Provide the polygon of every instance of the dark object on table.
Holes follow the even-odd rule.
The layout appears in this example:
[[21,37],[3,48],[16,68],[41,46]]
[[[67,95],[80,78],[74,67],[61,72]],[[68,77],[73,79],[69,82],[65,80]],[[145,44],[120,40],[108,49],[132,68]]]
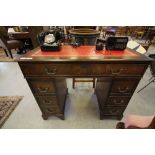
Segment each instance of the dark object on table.
[[44,45],[46,44],[40,46],[40,47],[42,51],[47,51],[51,52],[52,51],[60,51],[61,50],[61,46],[60,42],[57,42],[57,43],[53,45],[48,44]]
[[103,50],[105,45],[105,40],[101,39],[97,39],[96,44],[96,50]]
[[75,48],[80,46],[80,44],[76,42],[72,43],[71,42],[71,46]]
[[72,40],[73,40],[79,44],[82,45],[95,45],[97,37],[99,37],[100,33],[101,32],[93,29],[84,28],[80,28],[78,29],[73,29],[69,30],[69,32],[71,36]]
[[128,42],[128,37],[108,37],[106,41],[106,50],[125,50]]
[[[38,34],[37,38],[41,49],[43,51],[60,51],[61,49],[61,36],[59,32],[55,31],[51,32],[50,31],[48,32],[40,32],[42,33]],[[44,37],[49,36],[49,40],[50,38],[50,34],[52,38],[53,37],[52,39],[51,37],[51,42],[49,41],[50,42],[45,42],[46,38]]]

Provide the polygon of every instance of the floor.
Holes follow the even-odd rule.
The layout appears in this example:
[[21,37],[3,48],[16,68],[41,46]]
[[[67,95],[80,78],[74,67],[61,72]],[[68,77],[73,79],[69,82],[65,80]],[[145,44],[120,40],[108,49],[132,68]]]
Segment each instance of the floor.
[[[26,80],[25,80],[17,63],[13,62],[0,62],[0,95],[4,96],[5,95],[7,96],[20,95],[24,96],[23,100],[19,104],[5,123],[2,128],[105,128],[109,129],[111,128],[115,128],[116,124],[119,120],[99,120],[99,113],[96,96],[94,95],[94,91],[90,83],[79,83],[76,85],[76,89],[72,90],[72,79],[67,79],[67,83],[69,91],[69,94],[67,98],[65,112],[65,122],[55,117],[51,117],[47,120],[42,120],[41,113],[37,104],[27,84]],[[143,92],[137,93],[137,92],[144,84],[148,82],[148,80],[151,76],[150,70],[148,69],[139,84],[137,89],[134,94],[127,108],[124,113],[124,116],[128,114],[150,115],[154,114],[155,108],[155,100],[154,96],[155,88],[155,83],[153,83],[142,91]]]

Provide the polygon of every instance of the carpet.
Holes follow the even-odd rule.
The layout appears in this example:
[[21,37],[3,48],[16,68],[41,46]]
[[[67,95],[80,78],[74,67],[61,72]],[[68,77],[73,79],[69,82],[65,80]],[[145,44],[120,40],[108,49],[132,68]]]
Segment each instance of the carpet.
[[17,105],[22,99],[24,97],[20,96],[0,96],[0,128],[1,128],[3,124],[4,124],[6,120],[10,115],[13,111]]

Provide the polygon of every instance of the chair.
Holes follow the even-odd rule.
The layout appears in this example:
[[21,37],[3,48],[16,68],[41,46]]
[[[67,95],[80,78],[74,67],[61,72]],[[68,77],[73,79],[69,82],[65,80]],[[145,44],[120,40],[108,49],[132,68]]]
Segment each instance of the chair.
[[149,56],[150,58],[154,59],[154,61],[152,61],[150,65],[150,69],[152,76],[149,80],[150,81],[137,92],[138,93],[142,91],[142,90],[148,86],[153,82],[155,82],[155,58],[155,54],[150,54]]
[[24,46],[22,41],[16,40],[9,40],[9,38],[7,34],[7,29],[4,27],[0,27],[0,45],[4,50],[7,57],[9,56],[7,52],[9,52],[9,53],[12,59],[13,57],[13,56],[11,52],[12,49],[19,49],[20,52],[24,50],[23,46],[24,48]]
[[134,26],[132,29],[133,32],[132,37],[136,38],[137,39],[142,39],[144,35],[145,29],[145,27],[141,26]]
[[150,116],[145,116],[133,115],[129,115],[125,118],[127,119],[123,122],[118,122],[116,126],[116,129],[155,129],[155,117],[154,115]]
[[147,41],[149,42],[141,43],[141,44],[144,48],[146,51],[147,51],[152,43],[151,41]]

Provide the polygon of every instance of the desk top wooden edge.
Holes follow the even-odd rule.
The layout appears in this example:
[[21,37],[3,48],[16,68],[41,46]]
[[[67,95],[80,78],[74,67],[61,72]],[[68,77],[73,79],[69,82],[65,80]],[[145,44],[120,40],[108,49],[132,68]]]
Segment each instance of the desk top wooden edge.
[[19,62],[45,62],[43,61],[48,62],[99,62],[103,63],[108,61],[109,62],[121,62],[121,63],[129,61],[134,62],[132,61],[139,62],[148,62],[148,63],[152,61],[152,59],[148,57],[143,54],[137,52],[131,49],[127,48],[127,50],[131,51],[131,52],[136,54],[136,57],[132,57],[120,58],[119,57],[115,58],[111,57],[113,58],[94,57],[93,58],[89,56],[87,57],[78,57],[74,58],[70,57],[62,57],[64,56],[58,57],[33,57],[32,55],[38,51],[39,49],[40,51],[40,47],[37,47],[37,48],[29,52],[21,57],[22,58],[15,59],[12,61]]

